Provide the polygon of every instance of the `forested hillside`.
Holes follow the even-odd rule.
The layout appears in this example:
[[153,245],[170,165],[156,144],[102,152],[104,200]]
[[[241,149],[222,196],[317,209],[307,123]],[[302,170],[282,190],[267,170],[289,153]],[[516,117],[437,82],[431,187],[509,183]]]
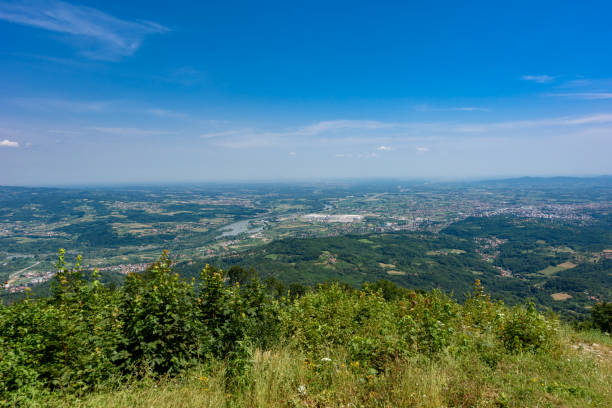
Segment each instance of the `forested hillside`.
[[[475,278],[481,279],[493,298],[511,305],[531,300],[542,310],[549,308],[558,313],[563,320],[582,320],[590,315],[593,304],[612,300],[612,218],[600,215],[586,222],[573,222],[505,216],[474,217],[453,223],[439,232],[406,232],[351,234],[313,238],[287,238],[248,248],[230,255],[194,257],[176,264],[177,272],[188,278],[197,276],[207,262],[215,267],[253,269],[261,280],[279,281],[275,285],[293,286],[294,291],[323,282],[338,281],[359,289],[363,283],[385,279],[405,288],[427,290],[439,288],[462,303]],[[118,285],[123,284],[124,276],[116,272],[106,271],[100,275],[104,283]],[[50,287],[48,283],[33,287],[32,294],[48,296]],[[6,301],[21,299],[26,295],[22,293],[2,294]],[[80,234],[87,236],[97,237],[98,230],[85,228]]]
[[365,282],[385,279],[407,288],[428,290],[439,288],[462,302],[475,278],[481,279],[493,297],[511,304],[522,303],[530,298],[541,308],[551,308],[561,314],[564,319],[581,319],[589,315],[593,303],[612,300],[612,251],[604,252],[612,246],[612,224],[609,216],[583,225],[553,221],[500,216],[471,218],[452,224],[439,233],[415,232],[351,235],[306,239],[286,239],[273,242],[257,249],[231,256],[179,264],[176,268],[186,276],[193,276],[207,262],[224,267],[237,266],[256,269],[262,279],[275,278],[287,285],[298,284],[309,286],[325,281],[336,280],[358,287]]

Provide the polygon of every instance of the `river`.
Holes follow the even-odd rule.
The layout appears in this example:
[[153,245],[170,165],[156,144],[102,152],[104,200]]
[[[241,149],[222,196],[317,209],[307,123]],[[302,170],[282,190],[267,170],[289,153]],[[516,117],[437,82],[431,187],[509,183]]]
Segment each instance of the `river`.
[[250,228],[248,223],[252,220],[241,220],[243,221],[238,221],[231,224],[225,226],[221,228],[222,233],[219,238],[225,237],[234,236],[247,232],[255,232],[259,231],[264,227],[260,227]]

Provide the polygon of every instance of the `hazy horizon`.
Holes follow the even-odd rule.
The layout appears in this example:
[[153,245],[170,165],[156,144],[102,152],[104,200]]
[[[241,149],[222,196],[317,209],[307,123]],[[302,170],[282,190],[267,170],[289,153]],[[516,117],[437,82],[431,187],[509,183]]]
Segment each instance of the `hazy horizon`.
[[592,175],[550,175],[540,176],[522,175],[499,177],[432,178],[365,177],[361,178],[320,178],[252,179],[186,180],[164,181],[137,181],[92,182],[88,183],[76,182],[71,183],[23,184],[0,184],[0,187],[31,188],[61,188],[74,189],[136,188],[167,187],[214,186],[218,185],[226,187],[234,185],[243,186],[268,186],[292,184],[297,185],[315,185],[340,184],[357,185],[362,184],[409,183],[422,184],[443,184],[447,183],[454,184],[525,180],[545,180],[568,179],[577,180],[612,179],[612,174],[596,174]]
[[484,180],[528,176],[595,176],[612,174],[612,77],[610,73],[612,32],[607,17],[612,10],[609,3],[514,2],[501,8],[483,0],[459,5],[454,2],[411,4],[400,2],[357,4],[353,2],[311,2],[299,5],[273,1],[261,3],[234,1],[220,3],[158,2],[58,1],[52,0],[0,1],[0,36],[10,39],[0,45],[0,185],[46,186],[231,182],[279,182],[354,179]]

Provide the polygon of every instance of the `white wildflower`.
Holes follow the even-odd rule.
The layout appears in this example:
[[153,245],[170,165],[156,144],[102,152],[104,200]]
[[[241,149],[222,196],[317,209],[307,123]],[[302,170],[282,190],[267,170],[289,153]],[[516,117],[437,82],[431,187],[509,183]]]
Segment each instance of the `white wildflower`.
[[306,387],[304,385],[300,385],[297,390],[300,395],[304,396],[306,393]]
[[331,358],[325,357],[320,360],[323,362],[330,362],[332,361]]

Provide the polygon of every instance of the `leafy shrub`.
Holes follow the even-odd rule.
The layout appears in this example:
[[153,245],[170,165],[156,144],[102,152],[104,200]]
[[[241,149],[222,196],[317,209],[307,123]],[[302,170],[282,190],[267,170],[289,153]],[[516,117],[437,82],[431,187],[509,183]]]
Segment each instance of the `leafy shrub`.
[[527,308],[518,306],[511,309],[510,314],[500,327],[499,336],[506,349],[511,352],[536,351],[552,345],[556,331],[554,324],[537,311],[534,304],[530,303]]
[[430,355],[439,352],[449,345],[456,331],[455,327],[458,323],[458,305],[442,292],[437,289],[428,294],[424,294],[413,292],[406,299],[399,302],[397,311],[402,337],[417,351]]
[[478,331],[481,333],[492,333],[501,325],[504,319],[505,315],[504,311],[506,310],[502,301],[493,302],[488,294],[486,294],[482,285],[478,278],[474,284],[473,292],[468,295],[462,310],[463,324],[471,329],[471,331]]
[[347,346],[351,359],[359,361],[377,370],[382,370],[388,362],[418,352],[422,352],[431,355],[440,351],[450,344],[456,331],[458,305],[438,290],[426,295],[410,291],[407,298],[396,301],[386,301],[380,288],[376,292],[367,286],[361,292],[343,288],[336,284],[320,286],[316,292],[311,292],[295,300],[282,311],[283,328],[285,335],[316,359],[326,356],[338,348]]
[[390,311],[389,306],[378,292],[365,291],[357,292],[351,289],[342,288],[338,283],[327,285],[321,285],[316,292],[309,292],[287,305],[282,311],[282,323],[284,335],[315,357],[323,357],[339,346],[349,344],[355,335],[360,334],[366,335],[370,332],[386,330],[382,327],[389,323]]
[[502,358],[505,351],[504,347],[500,345],[500,340],[498,334],[505,319],[507,309],[504,305],[502,301],[493,302],[485,291],[478,278],[475,282],[473,292],[468,295],[465,303],[462,309],[462,332],[458,338],[464,342],[458,346],[475,351],[481,360],[493,369]]
[[158,261],[142,274],[131,274],[127,276],[121,307],[124,334],[126,338],[125,350],[129,353],[129,364],[144,365],[155,373],[161,374],[183,370],[201,351],[200,336],[203,331],[196,315],[194,285],[183,280],[172,269],[172,263],[166,251]]
[[2,330],[2,338],[0,338],[0,406],[8,402],[12,395],[19,393],[25,393],[29,390],[41,388],[44,384],[37,369],[37,361],[33,358],[39,343],[42,339],[38,336],[34,339],[28,336],[10,338],[9,336],[18,334],[18,330],[14,330],[21,325],[16,320],[20,317],[25,321],[31,320],[31,308],[29,303],[24,302],[17,306],[10,308],[0,307],[0,330]]
[[58,385],[63,388],[79,387],[85,390],[120,374],[117,362],[125,358],[125,352],[119,351],[119,346],[124,343],[122,325],[119,319],[119,294],[104,287],[98,279],[98,274],[95,270],[91,282],[85,281],[80,266],[80,255],[72,268],[67,268],[64,259],[64,253],[60,251],[57,269],[56,282],[52,304],[58,311],[57,319],[51,327],[58,335],[58,342],[55,346],[61,349],[57,358],[62,362],[59,376],[62,380]]
[[404,354],[404,348],[400,338],[396,335],[390,334],[379,336],[371,336],[355,335],[351,340],[348,346],[350,358],[355,361],[361,361],[366,368],[372,368],[378,371],[382,371],[388,363],[398,358]]
[[265,287],[259,283],[258,279],[253,278],[243,286],[237,281],[229,286],[225,284],[226,276],[225,271],[206,265],[200,275],[200,288],[197,300],[198,315],[209,334],[208,340],[210,348],[214,355],[223,357],[233,349],[235,345],[247,339],[256,346],[267,346],[277,339],[279,323],[276,303],[272,302],[266,293]]
[[3,351],[0,371],[10,366],[12,375],[1,375],[0,386],[6,393],[17,387],[39,385],[53,389],[57,388],[67,392],[80,392],[88,390],[118,374],[119,370],[116,364],[119,354],[116,347],[122,340],[120,325],[116,323],[117,297],[95,280],[89,284],[83,279],[78,260],[74,267],[67,267],[62,249],[59,254],[57,279],[53,298],[36,300],[31,299],[3,308],[0,320],[0,341]]
[[408,294],[408,289],[403,288],[397,285],[397,284],[386,279],[380,279],[375,282],[371,283],[365,283],[362,288],[364,289],[376,292],[380,290],[385,300],[390,301],[397,300],[402,298]]
[[604,303],[599,303],[593,306],[591,314],[594,326],[598,328],[603,332],[612,333],[612,302]]

